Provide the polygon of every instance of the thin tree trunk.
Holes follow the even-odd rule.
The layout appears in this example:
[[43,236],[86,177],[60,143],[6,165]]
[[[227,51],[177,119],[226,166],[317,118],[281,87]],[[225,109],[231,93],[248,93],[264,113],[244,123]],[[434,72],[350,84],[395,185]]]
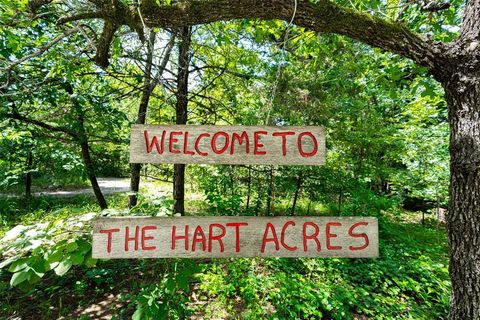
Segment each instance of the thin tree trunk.
[[82,158],[85,166],[86,172],[92,186],[93,191],[96,198],[97,202],[102,210],[109,208],[103,194],[98,184],[98,183],[95,171],[95,167],[90,154],[88,139],[84,124],[84,112],[82,107],[78,101],[73,95],[73,89],[70,84],[67,84],[66,91],[70,94],[71,98],[77,117],[77,133],[76,137],[75,137],[80,145],[81,149]]
[[99,186],[95,172],[94,165],[92,161],[87,140],[85,140],[80,143],[82,156],[88,177],[91,183],[97,202],[102,210],[109,208],[103,194]]
[[274,183],[275,185],[274,178],[274,171],[273,166],[270,166],[269,175],[269,185],[267,197],[266,211],[266,215],[269,216],[269,215],[274,213],[274,200],[275,192],[274,187],[275,189]]
[[291,215],[294,215],[297,202],[300,192],[302,186],[303,178],[303,172],[302,172],[298,175],[297,179],[296,188],[294,195],[294,197],[291,211]]
[[25,196],[27,200],[31,198],[32,177],[33,158],[33,154],[31,150],[29,150],[27,156],[27,163],[26,167],[27,171],[25,177]]
[[458,84],[458,79],[453,79],[445,85],[446,98],[449,106],[450,140],[450,163],[451,177],[449,195],[448,229],[450,249],[450,264],[449,271],[452,282],[451,305],[449,318],[453,320],[468,319],[480,320],[480,164],[480,82],[478,77],[475,78],[473,74],[457,75],[463,82]]
[[[141,99],[138,111],[137,124],[145,124],[147,111],[150,98],[158,82],[153,78],[152,71],[154,51],[154,46],[156,34],[153,30],[150,33],[146,64],[144,75],[144,85]],[[140,178],[142,165],[136,163],[131,165],[131,176],[130,189],[132,193],[129,197],[129,207],[132,208],[137,204],[138,198],[137,194],[139,190]],[[170,58],[175,41],[175,34],[172,35],[163,55],[161,63],[159,67],[157,78],[160,79]]]
[[231,194],[232,198],[235,194],[234,183],[234,174],[235,166],[230,166],[229,171],[230,184]]
[[[155,86],[152,83],[152,72],[153,56],[156,33],[152,30],[150,32],[148,44],[146,64],[144,72],[144,83],[141,100],[139,106],[137,120],[136,124],[145,124],[147,110],[150,98]],[[143,165],[139,163],[135,163],[131,165],[131,174],[130,189],[132,193],[130,194],[128,199],[130,208],[134,207],[137,203],[137,194],[139,190],[140,178],[140,172]]]
[[[176,124],[187,124],[188,92],[189,56],[192,28],[190,27],[182,27],[180,31],[179,55],[178,60],[177,88],[176,97]],[[185,210],[184,204],[185,188],[185,164],[174,164],[174,182],[173,191],[174,203],[173,212],[176,213],[184,214]]]

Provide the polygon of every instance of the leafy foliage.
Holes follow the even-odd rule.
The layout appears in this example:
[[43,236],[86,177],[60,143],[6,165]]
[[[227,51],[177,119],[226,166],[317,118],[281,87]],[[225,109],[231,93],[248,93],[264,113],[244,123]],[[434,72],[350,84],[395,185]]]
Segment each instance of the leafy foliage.
[[[141,44],[129,29],[119,29],[111,47],[111,66],[104,71],[92,64],[95,41],[103,26],[97,21],[73,22],[60,27],[55,22],[66,7],[58,6],[50,12],[40,10],[37,16],[27,14],[27,1],[0,1],[0,69],[7,71],[0,74],[0,221],[1,231],[0,296],[11,303],[1,305],[1,317],[19,314],[30,300],[48,318],[59,316],[82,318],[74,309],[79,305],[85,309],[105,294],[111,294],[118,305],[114,316],[138,319],[181,319],[196,315],[203,318],[362,319],[442,319],[448,311],[448,280],[445,233],[441,225],[419,226],[413,214],[398,210],[405,196],[436,202],[436,207],[448,204],[448,135],[446,107],[441,88],[422,69],[405,60],[336,35],[320,35],[277,21],[240,20],[195,27],[190,55],[189,116],[190,124],[297,125],[324,125],[327,130],[327,164],[322,167],[218,166],[188,165],[189,215],[373,215],[381,219],[381,257],[377,259],[268,259],[124,261],[96,261],[91,258],[89,221],[98,213],[90,197],[67,199],[6,197],[5,191],[18,193],[25,188],[27,174],[32,174],[35,188],[54,188],[85,185],[87,170],[80,154],[81,133],[85,133],[98,175],[128,176],[128,126],[137,121],[137,108],[142,95],[147,43]],[[452,1],[447,11],[426,13],[417,2],[358,0],[337,3],[403,23],[413,30],[421,30],[434,40],[450,41],[458,32],[460,1]],[[149,104],[147,123],[172,124],[175,116],[176,47],[160,73],[169,41],[177,42],[175,30],[157,30],[153,62],[154,87]],[[125,209],[125,194],[110,198],[112,209],[101,214],[124,214],[154,216],[171,216],[171,192],[141,190],[136,208]],[[172,165],[143,166],[143,176],[171,182]],[[61,297],[73,297],[65,309]],[[71,32],[50,46],[62,32]],[[160,1],[156,4],[170,5],[171,1]],[[18,115],[29,118],[20,122]],[[121,1],[132,6],[134,1]]]

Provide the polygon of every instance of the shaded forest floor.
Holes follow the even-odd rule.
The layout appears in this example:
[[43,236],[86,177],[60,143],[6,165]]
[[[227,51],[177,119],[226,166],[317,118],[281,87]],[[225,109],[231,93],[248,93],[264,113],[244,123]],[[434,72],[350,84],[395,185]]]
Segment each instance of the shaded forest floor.
[[[0,318],[11,319],[131,319],[163,319],[280,319],[445,319],[448,312],[449,289],[446,230],[432,219],[427,219],[424,226],[419,222],[420,214],[393,209],[378,213],[380,225],[380,257],[376,259],[259,259],[174,259],[98,261],[94,267],[74,266],[61,278],[50,272],[31,289],[24,291],[9,286],[11,273],[4,269],[0,270]],[[39,198],[27,205],[16,199],[0,198],[2,228],[0,236],[17,224],[31,224],[79,215],[97,210],[92,197],[83,195],[72,198]],[[170,191],[162,185],[145,191],[137,210],[144,212],[159,212],[170,205]],[[187,211],[203,215],[207,211],[200,195],[193,195],[187,202]],[[123,208],[126,200],[125,193],[108,196],[111,207]],[[314,214],[329,214],[317,210]]]

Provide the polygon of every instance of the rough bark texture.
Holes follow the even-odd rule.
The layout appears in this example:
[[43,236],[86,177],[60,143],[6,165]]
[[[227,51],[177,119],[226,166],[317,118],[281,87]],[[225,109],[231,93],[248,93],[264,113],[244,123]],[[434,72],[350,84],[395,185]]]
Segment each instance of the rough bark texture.
[[466,75],[461,76],[463,80],[454,78],[444,86],[449,107],[449,120],[451,129],[450,142],[451,165],[450,163],[451,176],[449,196],[449,207],[448,222],[450,253],[450,275],[452,282],[451,304],[450,319],[480,319],[480,107],[480,77],[471,78]]
[[[188,94],[189,56],[192,27],[182,27],[179,33],[180,40],[179,49],[177,83],[176,102],[176,124],[187,124],[187,118]],[[185,164],[174,164],[174,184],[173,189],[174,203],[173,212],[176,213],[184,214],[185,210],[184,206],[185,184]]]

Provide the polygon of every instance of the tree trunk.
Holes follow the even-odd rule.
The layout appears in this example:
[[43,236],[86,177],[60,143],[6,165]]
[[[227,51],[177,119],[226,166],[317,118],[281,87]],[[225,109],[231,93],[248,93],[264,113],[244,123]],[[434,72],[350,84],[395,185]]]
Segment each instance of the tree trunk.
[[303,178],[303,172],[302,172],[298,175],[297,179],[296,188],[294,195],[294,197],[291,211],[291,215],[294,215],[297,202],[300,192],[302,186]]
[[31,198],[32,177],[33,155],[33,154],[31,150],[29,150],[27,156],[27,163],[26,168],[27,170],[25,178],[25,196],[27,200]]
[[[154,85],[152,83],[152,67],[154,46],[156,33],[151,29],[148,44],[146,64],[144,72],[144,83],[141,100],[139,106],[137,120],[136,124],[145,124],[147,110],[150,98],[152,93],[154,89]],[[131,166],[131,174],[130,189],[133,194],[130,194],[128,199],[130,208],[134,207],[137,203],[137,194],[139,190],[140,177],[140,173],[142,166],[140,163],[132,163]]]
[[82,156],[88,177],[90,181],[96,198],[99,205],[102,210],[109,208],[103,194],[98,184],[97,178],[95,172],[94,165],[91,159],[88,143],[86,139],[80,143]]
[[[178,60],[177,88],[176,97],[176,124],[187,124],[188,92],[189,58],[192,27],[182,27],[180,31],[179,55]],[[179,213],[183,215],[185,211],[184,205],[185,185],[185,164],[174,164],[174,179],[173,192],[174,202],[173,213]]]
[[[153,79],[152,74],[154,47],[156,33],[152,30],[149,37],[149,42],[145,72],[144,77],[144,85],[141,100],[139,107],[137,119],[137,124],[145,124],[149,100],[158,82]],[[134,193],[129,196],[129,206],[130,208],[134,207],[137,203],[138,198],[137,194],[139,190],[140,176],[142,165],[136,163],[131,165],[131,175],[130,190]],[[158,71],[157,78],[160,79],[164,72],[167,64],[170,59],[171,53],[175,40],[175,34],[172,34],[169,42],[166,48]]]
[[480,106],[480,78],[473,74],[458,72],[444,84],[446,97],[449,106],[450,140],[450,163],[451,177],[449,195],[448,231],[450,248],[450,266],[449,271],[452,283],[451,303],[449,316],[450,320],[480,319]]
[[109,208],[103,194],[98,184],[97,178],[95,172],[95,167],[92,161],[90,153],[88,139],[84,124],[84,112],[82,107],[76,98],[73,94],[73,89],[70,84],[67,84],[66,91],[70,94],[74,109],[76,113],[77,119],[77,133],[75,137],[80,145],[81,149],[82,158],[84,163],[87,175],[91,183],[94,194],[101,209],[103,210]]
[[275,211],[275,184],[274,171],[274,167],[270,165],[269,176],[269,185],[267,197],[266,211],[266,215],[269,216],[269,215],[273,215]]

